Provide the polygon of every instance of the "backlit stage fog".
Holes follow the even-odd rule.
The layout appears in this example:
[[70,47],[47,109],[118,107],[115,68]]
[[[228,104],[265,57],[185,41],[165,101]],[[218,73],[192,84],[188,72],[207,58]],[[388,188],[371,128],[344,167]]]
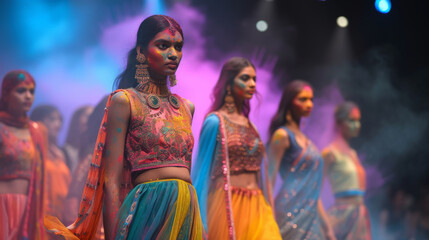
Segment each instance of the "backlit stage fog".
[[[336,1],[303,1],[307,3],[283,3],[279,0],[223,1],[165,1],[159,0],[133,1],[26,1],[1,2],[1,14],[0,74],[2,78],[10,70],[23,69],[32,74],[37,82],[34,106],[52,104],[59,108],[63,119],[58,145],[63,146],[73,111],[84,105],[94,105],[113,90],[113,82],[125,67],[127,53],[134,45],[138,27],[143,19],[153,14],[166,14],[177,20],[183,28],[184,36],[183,58],[177,73],[178,84],[170,90],[192,101],[196,109],[192,126],[195,140],[194,159],[197,152],[200,129],[211,104],[211,94],[224,62],[235,55],[250,58],[256,67],[258,94],[252,100],[250,118],[256,125],[264,142],[268,141],[268,126],[277,108],[284,86],[293,79],[302,79],[311,83],[315,94],[313,113],[301,123],[303,132],[322,150],[334,139],[334,110],[336,105],[346,100],[355,101],[362,111],[362,128],[360,136],[352,142],[366,170],[367,189],[365,199],[370,212],[374,239],[377,239],[380,221],[387,212],[402,211],[399,219],[412,218],[414,212],[429,205],[429,179],[425,176],[429,169],[429,148],[427,139],[429,110],[427,97],[429,70],[427,58],[423,61],[419,54],[428,53],[426,46],[421,49],[423,40],[406,42],[404,35],[416,36],[414,32],[405,32],[406,26],[398,25],[405,16],[396,5],[389,14],[377,13],[372,4],[357,1],[347,4]],[[329,183],[325,180],[321,198],[327,208],[335,202]],[[349,18],[349,28],[341,28],[336,25],[335,18],[342,15]]]

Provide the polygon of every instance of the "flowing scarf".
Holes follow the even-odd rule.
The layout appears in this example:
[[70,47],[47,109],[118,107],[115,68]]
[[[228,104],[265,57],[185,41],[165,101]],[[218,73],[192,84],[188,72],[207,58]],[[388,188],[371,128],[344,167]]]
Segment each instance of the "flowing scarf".
[[27,210],[24,219],[22,233],[24,239],[46,239],[46,231],[43,226],[44,204],[44,160],[46,157],[48,145],[47,134],[47,129],[42,124],[30,121],[28,126],[32,140],[38,153],[34,160],[32,170],[33,173],[30,181],[30,185],[28,197]]
[[20,117],[18,117],[18,118],[11,115],[8,112],[4,111],[0,111],[0,122],[2,122],[9,126],[15,127],[18,128],[29,128],[30,122],[30,121],[27,115]]
[[[205,137],[213,138],[207,141],[217,141],[213,149],[213,153],[202,154],[200,158],[200,151],[198,154],[199,156],[195,167],[192,173],[198,173],[198,175],[193,175],[194,186],[197,189],[203,221],[207,229],[207,197],[210,187],[210,183],[213,179],[211,178],[213,169],[214,162],[220,158],[222,162],[223,184],[225,199],[229,237],[230,240],[236,239],[235,234],[235,228],[233,218],[231,201],[232,197],[231,194],[230,171],[227,141],[227,135],[223,118],[218,112],[212,112],[206,116],[215,115],[219,120],[219,125],[216,131],[215,135]],[[268,203],[273,207],[273,202],[271,190],[271,186],[269,181],[268,174],[267,160],[265,156],[262,162],[261,170],[258,175],[258,182],[263,192]],[[202,144],[200,135],[200,140],[199,147]],[[256,129],[252,123],[252,127]]]
[[4,111],[0,111],[0,121],[6,125],[18,128],[25,128],[29,129],[30,135],[36,151],[35,157],[32,163],[32,171],[27,198],[28,199],[26,208],[20,228],[20,234],[23,239],[45,239],[45,231],[43,227],[44,201],[44,161],[47,151],[47,129],[41,124],[30,121],[28,117],[16,118]]
[[[93,154],[89,172],[82,196],[79,209],[78,216],[74,223],[67,227],[64,226],[56,217],[50,216],[45,216],[45,227],[52,232],[58,235],[62,235],[66,240],[75,239],[79,239],[88,240],[93,239],[97,231],[99,221],[103,206],[103,197],[104,193],[103,189],[104,185],[105,157],[106,127],[111,100],[112,96],[118,92],[123,92],[129,99],[130,97],[126,90],[120,89],[110,94],[105,110],[105,113],[101,123]],[[126,196],[131,189],[131,174],[129,169],[125,168],[123,170],[120,196],[120,200],[122,203]]]

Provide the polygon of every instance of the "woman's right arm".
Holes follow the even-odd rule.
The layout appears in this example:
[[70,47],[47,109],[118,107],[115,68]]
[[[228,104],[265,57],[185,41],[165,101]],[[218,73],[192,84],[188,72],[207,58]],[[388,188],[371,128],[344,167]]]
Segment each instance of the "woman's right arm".
[[131,113],[129,100],[124,92],[119,92],[112,96],[110,107],[109,105],[106,129],[105,165],[105,171],[104,178],[105,182],[104,187],[104,208],[103,219],[106,237],[107,240],[114,239],[115,233],[115,222],[121,203],[119,198],[120,194],[121,179],[123,167],[123,161],[125,141],[130,115]]
[[275,182],[282,158],[285,152],[289,149],[290,145],[288,134],[284,129],[280,128],[274,132],[270,140],[270,142],[268,152],[268,173],[270,178],[270,182],[273,189],[275,186]]

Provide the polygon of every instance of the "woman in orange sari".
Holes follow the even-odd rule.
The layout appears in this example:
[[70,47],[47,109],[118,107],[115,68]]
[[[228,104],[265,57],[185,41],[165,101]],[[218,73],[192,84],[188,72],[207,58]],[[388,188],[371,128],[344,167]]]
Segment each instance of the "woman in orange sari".
[[70,171],[66,163],[65,155],[57,143],[57,137],[62,126],[62,117],[57,107],[50,105],[42,105],[35,108],[30,115],[31,120],[40,122],[47,128],[48,136],[48,147],[47,158],[45,162],[45,179],[46,205],[45,213],[52,215],[59,216],[61,220],[64,220],[66,207],[65,202],[68,192],[71,176]]
[[[219,79],[213,91],[214,100],[211,109],[204,122],[200,136],[197,163],[192,175],[198,194],[199,201],[201,205],[202,218],[210,239],[282,239],[270,205],[270,194],[268,181],[262,181],[261,175],[265,148],[257,130],[248,118],[250,110],[250,100],[256,92],[256,74],[254,65],[247,59],[239,57],[234,57],[227,61],[223,67]],[[267,190],[265,196],[262,190]]]
[[44,135],[46,131],[41,124],[30,121],[27,114],[31,107],[34,100],[35,82],[33,78],[28,72],[21,70],[16,70],[7,73],[2,82],[0,105],[0,239],[9,239],[13,240],[24,239],[45,239],[45,232],[43,226],[43,215],[44,211],[43,204],[44,186],[44,180],[43,176],[44,168],[43,160],[45,155],[47,141]]

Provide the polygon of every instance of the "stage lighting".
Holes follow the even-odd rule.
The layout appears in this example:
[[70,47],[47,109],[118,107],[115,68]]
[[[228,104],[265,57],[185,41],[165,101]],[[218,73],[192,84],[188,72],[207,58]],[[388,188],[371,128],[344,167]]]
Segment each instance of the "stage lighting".
[[145,0],[143,8],[146,13],[153,14],[165,14],[166,9],[165,8],[165,4],[163,0]]
[[390,13],[391,7],[391,1],[389,0],[376,0],[375,2],[375,6],[377,10],[378,11],[384,14],[388,13],[389,11]]
[[342,28],[346,28],[348,25],[348,19],[346,17],[342,16],[341,16],[337,18],[337,25]]
[[268,24],[267,22],[263,20],[259,20],[256,24],[256,26],[257,30],[261,32],[265,32],[268,28]]

